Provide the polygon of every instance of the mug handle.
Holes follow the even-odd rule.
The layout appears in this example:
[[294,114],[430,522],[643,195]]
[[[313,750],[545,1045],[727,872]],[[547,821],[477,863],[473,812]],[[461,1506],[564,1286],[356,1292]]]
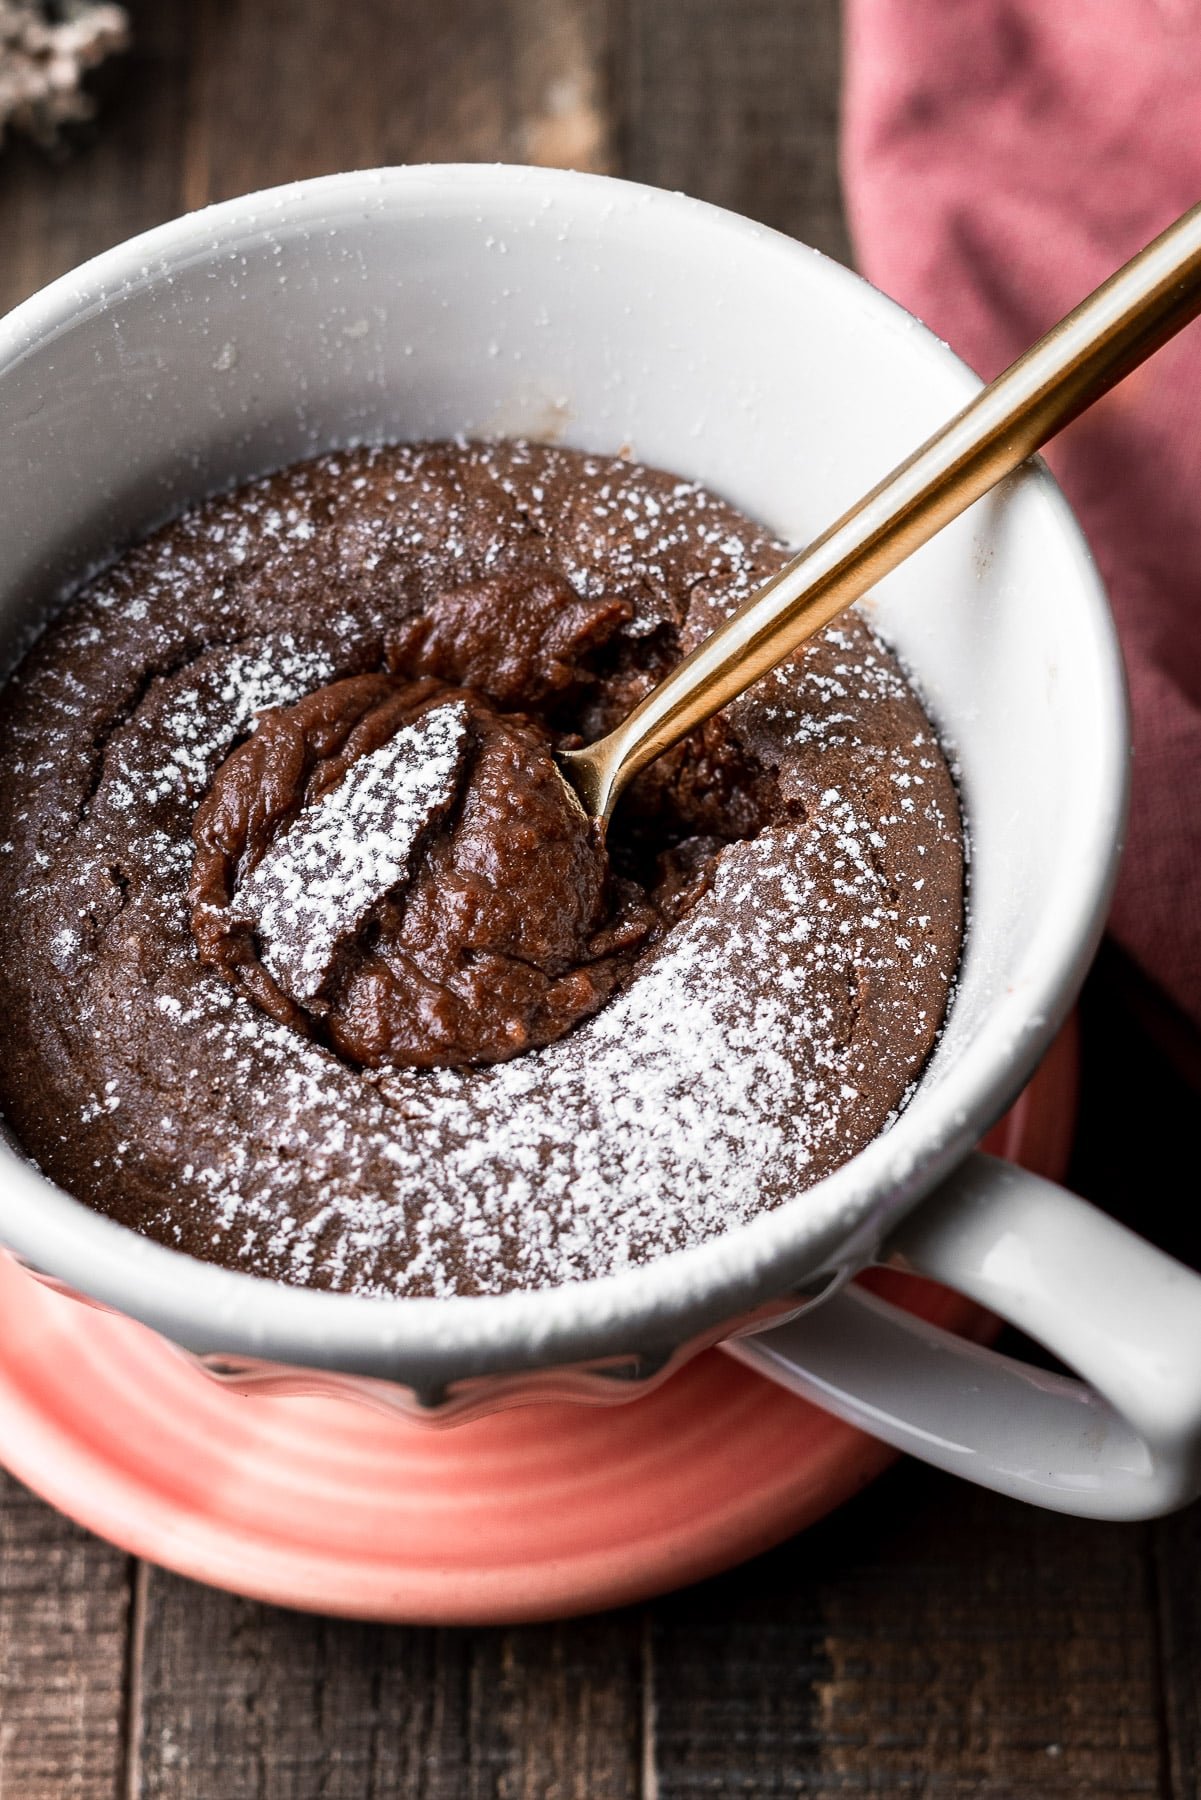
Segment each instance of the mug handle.
[[783,1325],[721,1346],[744,1364],[902,1451],[1002,1493],[1076,1516],[1113,1519],[1151,1518],[1183,1504],[1201,1491],[1201,1278],[1080,1198],[1013,1165],[977,1151],[893,1232],[874,1259],[950,1285],[1025,1331],[1080,1373],[1080,1380],[1049,1373],[953,1335],[859,1288],[847,1287]]

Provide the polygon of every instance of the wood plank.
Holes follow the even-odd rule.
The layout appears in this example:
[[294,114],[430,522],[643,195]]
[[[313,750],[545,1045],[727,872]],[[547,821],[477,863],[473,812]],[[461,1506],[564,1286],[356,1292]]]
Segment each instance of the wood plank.
[[739,1570],[656,1602],[649,1610],[647,1680],[653,1739],[648,1757],[649,1789],[657,1800],[692,1800],[714,1795],[762,1796],[807,1793],[822,1764],[819,1690],[831,1673],[825,1625],[807,1546],[814,1539],[805,1537]]
[[693,1800],[719,1792],[745,1796],[879,1794],[978,1796],[983,1800],[1117,1800],[1162,1792],[1156,1624],[1148,1596],[1145,1529],[1089,1525],[1028,1509],[909,1465],[823,1526],[757,1563],[656,1607],[653,1647],[657,1792],[661,1800]]
[[[867,1769],[880,1784],[995,1797],[1023,1794],[1101,1800],[1159,1793],[1162,1774],[1158,1721],[1158,1661],[1155,1622],[1146,1586],[1146,1532],[1136,1527],[1092,1526],[1032,1510],[932,1477],[916,1476],[879,1553],[862,1560],[850,1582],[821,1583],[833,1676],[821,1695],[827,1766],[836,1776]],[[887,1503],[887,1490],[876,1503],[876,1517]]]
[[426,160],[500,160],[546,162],[605,170],[612,155],[604,80],[609,50],[606,0],[445,0],[417,0],[401,9],[388,0],[359,0],[352,6],[296,5],[289,0],[205,0],[198,6],[200,41],[187,135],[184,199],[189,208],[255,188],[342,169]]
[[844,262],[851,259],[838,179],[837,139],[840,80],[840,19],[837,0],[656,0],[631,0],[625,53],[621,71],[624,116],[622,173],[660,186],[678,188],[746,214],[800,238]]
[[640,1622],[630,1613],[558,1626],[468,1631],[387,1628],[309,1617],[260,1606],[151,1571],[141,1666],[136,1792],[146,1800],[243,1800],[361,1799],[364,1794],[442,1800],[504,1795],[506,1800],[620,1800],[636,1791],[640,1748]]
[[0,1800],[114,1800],[124,1771],[125,1648],[132,1565],[128,1557],[63,1519],[0,1470]]
[[4,146],[0,166],[0,313],[92,254],[178,213],[182,148],[178,124],[183,112],[191,24],[189,0],[133,0],[133,49],[98,72],[103,88],[101,112],[86,141],[61,161],[17,140]]
[[1171,1800],[1194,1800],[1201,1792],[1201,1581],[1201,1506],[1195,1506],[1154,1526],[1156,1594],[1161,1624],[1162,1715],[1169,1780],[1165,1790]]
[[[1180,1186],[1179,1171],[1193,1166],[1201,1106],[1195,1087],[1181,1075],[1183,1036],[1119,952],[1106,946],[1090,978],[1082,1004],[1084,1062],[1080,1129],[1070,1177],[1071,1184],[1181,1259],[1201,1269],[1201,1213]],[[1151,1590],[1160,1630],[1160,1703],[1166,1765],[1165,1794],[1176,1800],[1201,1794],[1201,1591],[1196,1573],[1201,1565],[1201,1504],[1151,1527]]]

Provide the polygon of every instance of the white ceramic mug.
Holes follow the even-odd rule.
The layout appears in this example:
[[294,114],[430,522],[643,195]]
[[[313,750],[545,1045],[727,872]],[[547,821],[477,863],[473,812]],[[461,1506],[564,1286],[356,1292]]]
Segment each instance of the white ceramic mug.
[[[134,1316],[239,1381],[352,1393],[444,1416],[540,1395],[626,1396],[710,1341],[903,1448],[979,1481],[1071,1512],[1129,1518],[1168,1509],[1201,1487],[1201,1281],[1078,1199],[971,1149],[1020,1090],[1069,1008],[1097,941],[1112,883],[1124,802],[1127,741],[1120,661],[1101,585],[1068,509],[1042,466],[1029,466],[886,580],[870,602],[879,630],[903,655],[959,763],[973,849],[969,928],[958,990],[942,1041],[909,1106],[893,1128],[812,1190],[715,1241],[600,1281],[500,1298],[390,1301],[292,1289],[185,1258],[92,1213],[6,1151],[0,1171],[0,1238],[32,1268],[70,1290]],[[0,323],[0,613],[11,650],[58,592],[97,559],[203,493],[330,446],[364,438],[520,434],[638,458],[702,480],[797,543],[824,526],[972,393],[976,379],[917,323],[855,276],[792,241],[695,201],[600,178],[529,169],[465,166],[371,171],[302,184],[220,205],[120,246],[40,293]],[[1078,1368],[1082,1382],[1049,1376],[916,1323],[844,1279],[879,1258],[900,1258],[1015,1321]]]

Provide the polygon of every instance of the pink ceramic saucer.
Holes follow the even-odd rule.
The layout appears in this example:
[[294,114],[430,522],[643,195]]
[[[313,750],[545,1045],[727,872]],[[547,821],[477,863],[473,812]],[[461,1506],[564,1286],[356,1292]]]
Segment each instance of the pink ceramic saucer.
[[[894,1453],[713,1350],[641,1399],[612,1407],[531,1406],[441,1431],[336,1400],[244,1397],[212,1382],[149,1330],[52,1292],[0,1255],[0,1458],[20,1480],[81,1523],[131,1552],[196,1579],[277,1604],[362,1618],[423,1623],[511,1622],[564,1615],[625,1603],[714,1573],[775,1544],[843,1502],[892,1462]],[[1074,1116],[1075,1045],[1066,1032],[987,1146],[1052,1177],[1063,1172]],[[995,1323],[964,1299],[926,1283],[876,1273],[871,1282],[919,1314],[968,1335],[987,1336]]]

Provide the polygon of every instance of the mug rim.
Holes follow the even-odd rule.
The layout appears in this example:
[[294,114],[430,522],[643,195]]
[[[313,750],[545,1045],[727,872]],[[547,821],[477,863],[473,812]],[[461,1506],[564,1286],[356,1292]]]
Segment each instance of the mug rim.
[[[1067,501],[1040,458],[1009,479],[1037,494],[1091,607],[1100,687],[1096,697],[1108,767],[1097,770],[1092,862],[1022,992],[999,1002],[983,1036],[1021,1047],[1006,1060],[977,1042],[943,1076],[939,1089],[942,1129],[926,1130],[916,1158],[906,1145],[905,1115],[863,1150],[796,1197],[708,1240],[608,1276],[494,1296],[374,1297],[287,1286],[265,1276],[224,1269],[140,1236],[54,1186],[14,1152],[0,1146],[6,1178],[0,1181],[0,1239],[30,1266],[104,1304],[132,1315],[190,1349],[250,1355],[354,1373],[386,1374],[432,1392],[447,1381],[639,1350],[669,1349],[853,1256],[949,1173],[1018,1093],[1065,1018],[1099,940],[1116,876],[1128,791],[1128,709],[1116,632],[1097,566]],[[607,176],[502,164],[420,164],[331,175],[254,192],[187,214],[114,246],[40,290],[0,321],[0,374],[119,296],[153,287],[170,271],[263,233],[265,210],[280,228],[371,199],[399,216],[438,203],[446,209],[548,188],[595,212],[615,188],[676,215],[676,223],[725,237],[732,256],[750,239],[809,265],[883,323],[904,321],[907,342],[955,379],[966,402],[982,384],[946,344],[866,280],[803,243],[708,202]]]

